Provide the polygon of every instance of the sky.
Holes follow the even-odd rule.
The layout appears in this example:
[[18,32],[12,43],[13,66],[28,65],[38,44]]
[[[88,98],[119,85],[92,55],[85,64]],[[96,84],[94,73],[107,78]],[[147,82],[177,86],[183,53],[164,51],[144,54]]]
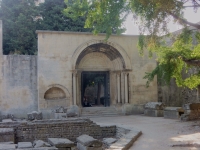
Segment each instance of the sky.
[[[133,18],[132,15],[129,15],[127,18],[126,23],[125,21],[124,25],[126,29],[126,32],[123,34],[132,35],[138,35],[139,33],[138,27]],[[200,9],[195,13],[193,9],[191,8],[187,8],[184,13],[185,18],[189,21],[193,23],[195,23],[200,22]],[[180,25],[176,24],[175,24],[172,22],[171,21],[168,25],[168,26],[170,30],[170,32],[173,32],[182,28]]]

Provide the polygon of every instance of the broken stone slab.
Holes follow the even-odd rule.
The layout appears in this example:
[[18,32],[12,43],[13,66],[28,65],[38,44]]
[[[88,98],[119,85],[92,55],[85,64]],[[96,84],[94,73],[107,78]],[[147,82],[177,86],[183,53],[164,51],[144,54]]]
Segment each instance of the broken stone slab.
[[[41,147],[39,148],[26,148],[26,149],[27,150],[60,150],[58,148],[54,147]],[[25,149],[21,149],[22,148],[18,149],[16,150],[25,150]],[[67,150],[66,148],[65,150]]]
[[26,148],[32,148],[33,147],[31,142],[18,142],[17,148],[25,149]]
[[65,138],[48,138],[48,143],[52,144],[51,145],[56,147],[57,148],[71,148],[72,149],[76,146],[75,143]]
[[41,140],[37,140],[33,142],[33,144],[34,148],[45,147],[50,147],[52,146],[48,143]]
[[103,143],[107,145],[110,145],[116,142],[118,140],[115,138],[103,138]]
[[149,109],[162,110],[166,107],[165,106],[162,102],[150,102],[146,103],[144,107],[146,108],[144,109]]
[[9,144],[3,143],[5,144],[0,143],[0,150],[15,150],[16,149],[16,145],[14,144]]
[[184,111],[182,107],[165,107],[164,112],[164,118],[177,119],[179,119],[181,115],[182,113],[183,115]]
[[12,128],[0,128],[0,142],[13,142],[14,143],[15,138],[14,133],[14,129]]
[[82,135],[76,138],[77,142],[85,146],[90,147],[98,147],[96,148],[101,147],[102,147],[103,143],[102,145],[102,142],[96,139],[93,138],[93,137],[83,134],[85,135]]
[[32,121],[33,120],[42,120],[43,119],[42,112],[32,111],[32,112],[27,114],[28,120]]
[[122,137],[116,142],[111,145],[107,150],[128,150],[132,145],[140,136],[142,133],[141,131],[131,131]]
[[67,109],[67,117],[79,117],[80,115],[80,110],[78,106],[77,105],[73,105],[68,108],[70,109]]

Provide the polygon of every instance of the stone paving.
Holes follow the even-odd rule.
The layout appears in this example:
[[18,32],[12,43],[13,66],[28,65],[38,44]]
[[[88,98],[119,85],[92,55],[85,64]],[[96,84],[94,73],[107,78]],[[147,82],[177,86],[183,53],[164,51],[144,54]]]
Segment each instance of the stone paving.
[[[132,115],[130,116],[106,117],[101,117],[91,118],[91,121],[92,120],[99,124],[111,124],[128,126],[132,127],[137,130],[141,130],[143,134],[139,137],[137,141],[133,144],[130,150],[196,150],[200,149],[200,120],[196,121],[183,122],[177,119],[165,119],[162,117],[149,117],[141,115]],[[186,147],[186,146],[190,146],[191,147]]]

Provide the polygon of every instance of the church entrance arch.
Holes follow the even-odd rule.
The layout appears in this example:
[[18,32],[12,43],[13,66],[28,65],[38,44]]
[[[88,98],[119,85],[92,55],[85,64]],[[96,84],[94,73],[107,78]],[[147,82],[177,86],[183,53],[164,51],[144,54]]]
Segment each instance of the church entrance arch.
[[[128,71],[131,71],[130,66],[131,66],[129,57],[126,53],[121,47],[116,45],[109,42],[94,42],[94,41],[90,44],[86,44],[87,46],[83,45],[78,48],[75,52],[72,57],[73,79],[73,103],[82,106],[93,106],[97,105],[110,106],[110,104],[123,103],[128,102]],[[87,86],[95,82],[94,87],[98,85],[96,80],[103,79],[102,83],[104,92],[102,92],[92,96],[91,96],[86,92],[92,90]],[[85,99],[90,99],[90,105],[85,105],[84,103]],[[119,50],[116,48],[118,46]],[[101,94],[100,97],[98,94]],[[95,88],[92,89],[95,90]]]

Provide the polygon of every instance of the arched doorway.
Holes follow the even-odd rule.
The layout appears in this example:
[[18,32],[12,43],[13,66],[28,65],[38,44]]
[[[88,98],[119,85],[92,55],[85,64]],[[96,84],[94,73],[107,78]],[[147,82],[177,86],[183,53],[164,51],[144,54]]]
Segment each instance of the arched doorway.
[[[101,103],[95,102],[95,99],[99,98],[98,94],[92,101],[92,105],[97,105],[97,104],[105,106],[109,106],[113,104],[120,103],[125,103],[124,97],[128,99],[128,95],[127,82],[124,82],[124,80],[128,80],[127,78],[128,74],[127,72],[131,70],[130,67],[131,66],[129,57],[123,49],[119,46],[109,42],[101,42],[103,41],[97,42],[91,42],[91,44],[85,44],[88,46],[80,46],[75,52],[72,58],[73,77],[73,91],[74,103],[78,104],[79,106],[83,106],[84,99],[85,95],[85,90],[86,86],[87,78],[91,75],[96,78],[104,77],[103,86],[104,84],[104,95],[102,96],[105,100],[101,100]],[[116,48],[118,46],[119,50]]]

